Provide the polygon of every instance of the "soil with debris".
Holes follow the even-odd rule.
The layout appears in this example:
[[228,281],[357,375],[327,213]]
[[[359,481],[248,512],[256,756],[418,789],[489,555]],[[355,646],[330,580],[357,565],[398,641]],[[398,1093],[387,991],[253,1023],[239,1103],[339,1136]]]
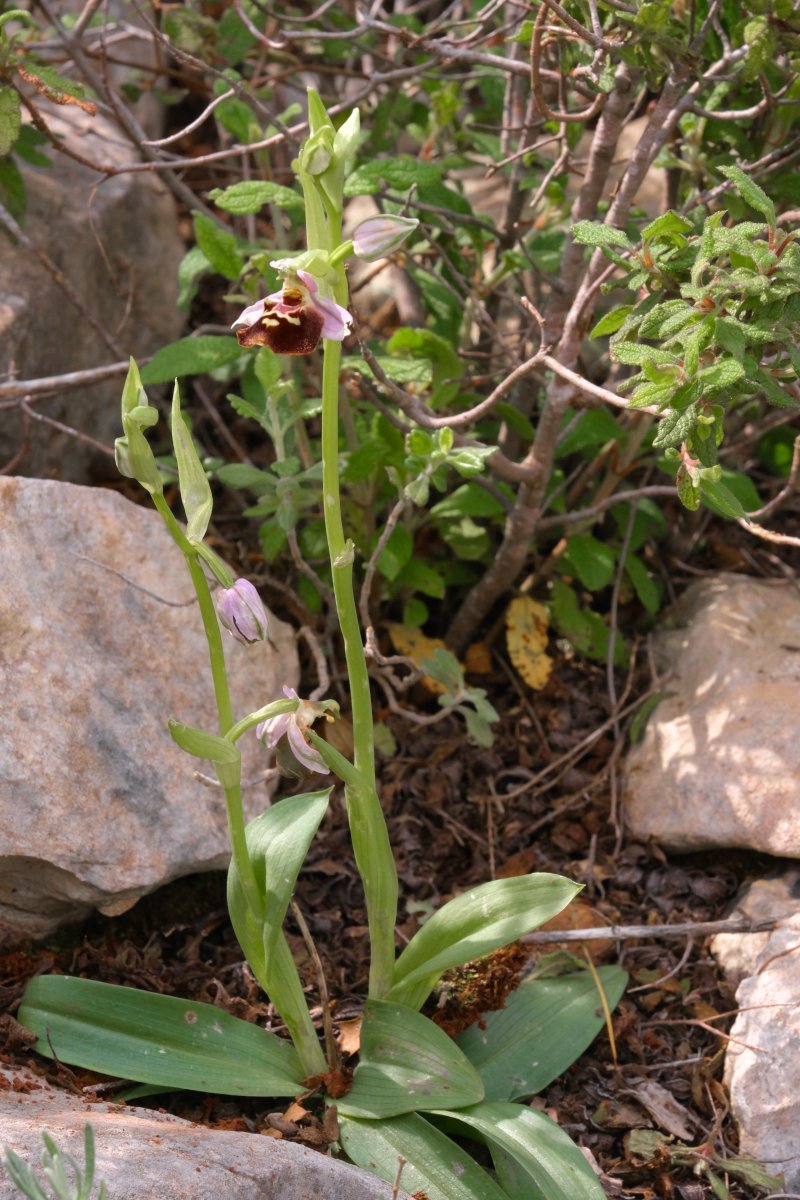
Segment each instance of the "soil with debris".
[[[380,762],[381,791],[396,853],[401,890],[400,945],[416,930],[420,916],[464,888],[491,878],[541,870],[560,873],[584,884],[584,891],[556,928],[710,921],[724,917],[742,884],[776,863],[741,851],[668,859],[657,847],[626,841],[614,805],[620,752],[602,667],[562,657],[545,691],[531,694],[496,656],[492,675],[480,679],[502,716],[490,751],[470,745],[455,719],[427,728],[411,727],[383,712],[397,742],[397,754]],[[533,1100],[593,1156],[611,1196],[697,1200],[715,1194],[695,1166],[712,1162],[725,1180],[725,1160],[737,1157],[736,1134],[721,1081],[723,1052],[734,1003],[732,989],[721,980],[703,937],[588,942],[594,961],[619,961],[631,975],[629,989],[612,1017],[617,1064],[606,1031],[568,1071]],[[12,1014],[30,976],[53,970],[213,1003],[244,1019],[281,1028],[245,963],[227,920],[223,873],[180,880],[145,899],[120,919],[95,918],[39,944],[28,944],[0,955],[0,998]],[[340,799],[332,803],[299,882],[296,899],[323,961],[346,1071],[367,981],[366,920],[358,878],[350,854],[344,809]],[[325,1150],[337,1132],[312,1101],[275,1113],[269,1103],[178,1093],[149,1101],[156,1107],[211,1126],[295,1139]],[[498,1006],[543,948],[516,946],[493,957],[463,990],[454,974],[437,1018],[450,1033]],[[38,1058],[8,1022],[3,1061],[28,1062],[69,1089],[97,1088],[99,1077]],[[317,994],[315,969],[300,933],[290,925],[290,942],[310,995]],[[732,1197],[761,1194],[731,1173],[726,1180]],[[630,696],[643,695],[648,685],[643,666],[630,682]]]

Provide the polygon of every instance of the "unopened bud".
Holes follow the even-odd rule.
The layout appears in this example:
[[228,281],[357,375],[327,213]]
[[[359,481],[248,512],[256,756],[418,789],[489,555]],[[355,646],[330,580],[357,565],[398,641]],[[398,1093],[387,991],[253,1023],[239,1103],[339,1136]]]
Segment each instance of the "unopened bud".
[[381,215],[369,218],[359,224],[353,235],[354,252],[359,258],[370,261],[386,256],[398,249],[419,223],[417,219],[395,215]]
[[220,589],[216,596],[216,607],[220,622],[240,643],[249,644],[268,638],[268,621],[265,608],[255,587],[246,579],[238,578],[231,588]]

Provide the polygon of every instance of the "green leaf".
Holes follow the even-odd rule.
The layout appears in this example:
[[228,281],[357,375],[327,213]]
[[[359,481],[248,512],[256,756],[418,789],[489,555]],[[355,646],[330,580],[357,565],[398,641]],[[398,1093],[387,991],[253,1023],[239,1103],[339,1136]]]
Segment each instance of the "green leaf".
[[255,180],[246,180],[224,188],[214,189],[208,194],[217,207],[236,215],[257,214],[267,203],[286,210],[302,210],[304,206],[303,196],[292,189],[272,182]]
[[687,440],[693,431],[697,422],[697,407],[692,404],[686,410],[672,409],[667,412],[659,422],[653,441],[655,447],[678,445]]
[[773,202],[762,189],[737,166],[731,165],[720,168],[720,173],[732,183],[745,203],[751,208],[760,213],[765,217],[770,226],[774,228],[776,224],[776,215]]
[[605,1193],[599,1181],[579,1149],[554,1121],[534,1109],[495,1101],[485,1101],[470,1108],[439,1114],[446,1117],[448,1128],[462,1127],[488,1145],[493,1156],[500,1181],[513,1200],[605,1200]]
[[543,873],[493,881],[473,888],[445,904],[414,935],[397,960],[389,996],[413,1008],[419,1008],[443,972],[451,968],[482,957],[511,942],[561,911],[580,890],[580,886],[563,877]]
[[142,383],[148,385],[170,382],[180,376],[205,374],[234,361],[243,354],[236,338],[225,336],[206,335],[195,338],[187,337],[170,344],[159,350],[141,372]]
[[616,561],[616,551],[590,534],[575,534],[568,538],[566,556],[567,573],[575,572],[583,585],[590,591],[597,591],[609,585],[613,579]]
[[213,268],[200,248],[195,245],[187,251],[178,267],[178,277],[179,291],[177,306],[182,312],[188,312],[192,301],[197,293],[199,282],[203,276],[211,272]]
[[278,480],[269,472],[245,463],[224,464],[216,470],[216,475],[219,480],[229,486],[236,488],[245,488],[253,491],[259,495],[272,492],[276,488]]
[[187,537],[191,543],[201,542],[205,534],[213,511],[213,500],[209,482],[200,460],[191,435],[181,412],[179,387],[177,379],[174,386],[171,416],[171,433],[178,471],[180,493],[187,520]]
[[753,381],[763,392],[768,403],[781,407],[793,407],[797,405],[797,400],[788,392],[783,389],[777,379],[765,370],[759,369],[754,373]]
[[650,573],[643,562],[633,554],[628,554],[625,563],[625,571],[639,600],[649,613],[655,614],[659,611],[661,604],[661,590],[657,581]]
[[436,599],[443,599],[445,592],[445,582],[440,573],[419,558],[412,558],[403,567],[396,577],[397,582]]
[[769,430],[760,438],[755,447],[757,457],[762,466],[773,476],[788,477],[790,473],[793,459],[795,442],[800,435],[800,428],[789,426],[784,426],[778,429]]
[[705,394],[725,387],[729,387],[739,382],[745,375],[745,367],[735,359],[726,356],[719,359],[714,363],[701,369],[697,376],[702,385]]
[[[600,614],[590,609],[582,609],[575,591],[560,579],[553,580],[551,607],[553,621],[559,633],[570,641],[577,652],[597,661],[605,661],[608,655],[609,641],[609,630]],[[628,649],[624,639],[618,636],[615,643],[614,661],[617,666],[625,666],[628,659]]]
[[150,1084],[230,1095],[293,1096],[301,1089],[302,1068],[292,1044],[257,1026],[241,1020],[212,1005],[68,976],[38,975],[27,988],[17,1017],[25,1028],[39,1037],[35,1049],[44,1056],[104,1074]]
[[717,318],[714,323],[714,339],[719,346],[739,362],[743,360],[747,347],[747,339],[744,331],[739,322],[725,318]]
[[602,316],[592,329],[589,335],[590,339],[615,333],[623,324],[628,315],[633,309],[633,305],[623,305],[614,308]]
[[624,432],[607,408],[597,408],[584,412],[575,423],[568,421],[569,428],[558,444],[556,457],[561,458],[578,451],[592,450],[605,445],[613,440],[618,440],[624,437]]
[[420,160],[409,155],[398,156],[376,159],[362,163],[348,178],[344,186],[345,197],[376,193],[381,190],[381,180],[397,191],[406,191],[415,184],[419,186],[438,182],[441,178],[442,168],[437,164]]
[[405,327],[395,330],[386,347],[390,355],[401,357],[405,355],[430,359],[436,369],[435,376],[456,379],[460,379],[464,372],[464,364],[450,343],[430,330]]
[[627,365],[642,365],[646,363],[656,366],[676,367],[675,355],[648,345],[627,341],[614,343],[611,347],[611,355],[617,361]]
[[4,158],[0,157],[0,200],[16,220],[23,220],[26,209],[26,191],[24,179],[14,158],[8,157]]
[[723,469],[721,480],[714,483],[704,479],[701,485],[703,504],[714,512],[721,516],[735,519],[745,516],[748,511],[754,511],[761,507],[761,500],[751,480],[742,473]]
[[0,157],[8,155],[13,147],[19,135],[21,123],[21,101],[16,89],[3,85],[0,89]]
[[413,538],[409,532],[404,526],[398,525],[394,529],[379,556],[377,562],[378,568],[387,579],[394,581],[402,568],[410,559],[413,553]]
[[699,485],[695,483],[694,479],[687,469],[681,466],[678,471],[676,479],[677,492],[680,502],[690,511],[695,511],[699,508],[701,501],[701,493]]
[[727,1173],[734,1176],[750,1187],[767,1191],[779,1191],[784,1183],[782,1177],[767,1172],[757,1161],[747,1158],[726,1158],[718,1160],[718,1166]]
[[254,970],[265,978],[270,996],[286,1019],[284,1005],[305,1004],[301,992],[298,999],[295,988],[296,972],[292,972],[284,954],[289,953],[281,930],[300,869],[326,810],[332,788],[291,797],[274,804],[245,827],[247,848],[264,901],[264,918],[258,921],[250,909],[234,859],[230,865],[228,875],[228,907],[236,936]]
[[582,220],[576,223],[571,230],[574,240],[580,244],[602,248],[617,247],[633,250],[633,244],[625,232],[603,223]]
[[687,243],[684,235],[691,232],[693,228],[692,223],[682,216],[672,210],[668,210],[644,227],[642,231],[642,238],[645,243],[663,238],[681,247]]
[[483,1098],[484,1088],[477,1071],[449,1036],[428,1018],[402,1005],[386,1001],[367,1000],[361,1032],[360,1060],[355,1072],[352,1089],[337,1107],[345,1115],[374,1118],[393,1117],[404,1113],[444,1108],[449,1109],[474,1104]]
[[348,1157],[360,1167],[393,1185],[397,1175],[399,1158],[406,1159],[401,1182],[404,1192],[424,1194],[430,1200],[509,1200],[508,1194],[479,1166],[466,1150],[433,1126],[424,1118],[415,1114],[376,1121],[356,1119],[342,1115],[339,1120],[341,1140]]
[[170,719],[168,725],[170,735],[179,747],[192,756],[208,760],[214,763],[223,787],[232,787],[238,785],[240,778],[241,755],[237,747],[227,739]]
[[484,518],[504,517],[505,509],[498,499],[478,484],[468,482],[461,485],[446,497],[432,506],[430,510],[431,516],[438,520],[457,519],[464,516]]
[[[503,1009],[485,1014],[480,1024],[472,1026],[458,1036],[458,1044],[477,1069],[486,1088],[486,1099],[508,1101],[526,1098],[539,1092],[560,1075],[586,1050],[605,1024],[597,988],[590,972],[586,970],[557,978],[528,980],[510,994]],[[623,994],[628,975],[617,966],[598,967],[598,975],[612,1011]]]
[[214,220],[196,211],[193,215],[194,228],[197,245],[215,270],[228,279],[234,281],[238,279],[245,264],[238,248],[238,240],[233,233],[217,225]]

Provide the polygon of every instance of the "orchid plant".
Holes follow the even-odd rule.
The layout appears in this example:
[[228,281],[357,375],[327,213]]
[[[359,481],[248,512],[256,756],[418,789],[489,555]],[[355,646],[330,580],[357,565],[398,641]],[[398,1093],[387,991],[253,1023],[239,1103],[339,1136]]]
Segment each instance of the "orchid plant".
[[[351,1160],[391,1182],[404,1159],[403,1184],[435,1200],[601,1200],[602,1190],[586,1159],[551,1119],[518,1101],[539,1091],[585,1048],[603,1024],[596,988],[601,985],[603,1005],[617,1003],[626,976],[615,966],[554,980],[525,982],[477,1039],[467,1029],[457,1043],[420,1011],[445,972],[491,954],[562,910],[581,888],[569,879],[542,873],[488,882],[451,899],[424,923],[398,956],[394,945],[399,880],[376,784],[373,717],[367,659],[354,594],[354,543],[345,535],[339,484],[339,381],[342,341],[351,329],[345,263],[354,254],[369,260],[392,251],[415,229],[417,221],[399,215],[370,218],[347,241],[342,238],[344,174],[360,140],[357,110],[336,130],[316,92],[309,92],[309,136],[294,167],[305,201],[307,250],[271,264],[283,275],[281,289],[246,307],[232,326],[242,348],[267,346],[276,354],[309,355],[322,340],[322,466],[323,506],[335,601],[347,667],[354,750],[350,761],[313,728],[318,719],[336,720],[338,704],[301,699],[289,686],[258,710],[236,720],[223,655],[223,631],[246,645],[268,636],[268,614],[251,582],[235,578],[204,539],[212,513],[211,488],[182,414],[177,383],[173,396],[171,430],[186,525],[181,527],[164,500],[161,474],[144,432],[158,420],[132,362],[122,397],[123,435],[117,442],[118,468],[146,488],[188,565],[205,632],[218,714],[218,731],[211,733],[170,720],[171,737],[189,754],[212,761],[225,796],[232,855],[228,878],[230,917],[246,959],[288,1031],[290,1041],[205,1004],[62,976],[40,976],[30,985],[19,1013],[22,1024],[38,1036],[37,1050],[62,1060],[138,1082],[128,1098],[176,1088],[276,1097],[318,1092],[326,1104],[337,1098],[340,1143]],[[253,730],[269,750],[289,749],[299,773],[330,775],[341,780],[356,866],[364,888],[371,964],[358,1063],[350,1088],[343,1087],[332,1038],[322,1046],[283,927],[297,877],[331,800],[332,786],[285,798],[245,825],[238,742]],[[488,1173],[452,1139],[450,1133],[488,1145],[495,1169]]]

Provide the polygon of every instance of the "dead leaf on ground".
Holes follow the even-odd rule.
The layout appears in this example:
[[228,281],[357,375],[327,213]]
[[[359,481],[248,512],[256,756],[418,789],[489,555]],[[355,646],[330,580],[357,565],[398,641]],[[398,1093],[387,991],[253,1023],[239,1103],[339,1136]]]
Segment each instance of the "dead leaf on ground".
[[343,1055],[349,1056],[358,1053],[360,1046],[360,1035],[363,1017],[359,1016],[351,1019],[338,1021],[337,1042]]
[[[429,637],[417,628],[395,623],[391,623],[386,626],[395,651],[411,659],[417,667],[421,666],[422,660],[432,657],[437,649],[448,650],[443,639]],[[433,694],[443,694],[446,690],[443,684],[425,674],[420,682]]]
[[548,637],[548,612],[544,605],[526,595],[511,600],[506,612],[506,634],[508,651],[512,664],[526,683],[535,690],[541,690],[546,685],[551,673],[553,661],[546,653]]
[[688,1109],[683,1105],[663,1086],[652,1080],[641,1080],[632,1088],[627,1090],[627,1094],[635,1098],[650,1114],[658,1125],[674,1136],[685,1142],[691,1142],[694,1136],[692,1129],[693,1118]]

